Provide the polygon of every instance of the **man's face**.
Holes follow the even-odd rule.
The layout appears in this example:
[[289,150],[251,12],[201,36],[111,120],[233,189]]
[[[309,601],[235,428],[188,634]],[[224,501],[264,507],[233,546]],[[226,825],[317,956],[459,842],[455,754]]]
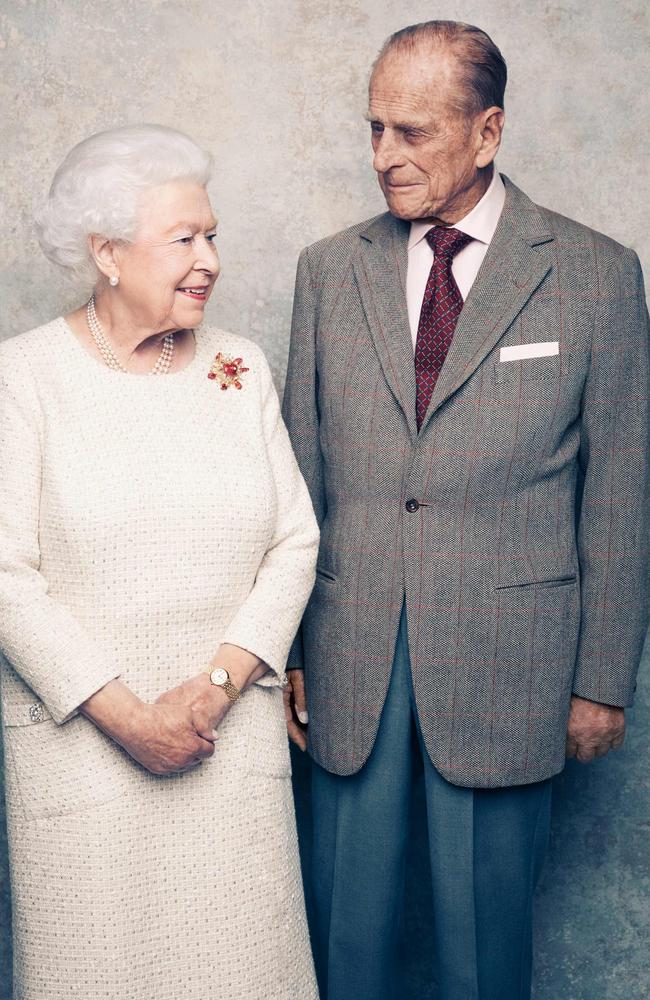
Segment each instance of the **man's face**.
[[377,66],[370,81],[368,114],[374,158],[373,165],[390,212],[399,218],[410,220],[428,218],[449,224],[458,221],[476,202],[475,192],[479,179],[477,157],[481,144],[481,128],[477,118],[469,118],[456,109],[452,100],[459,87],[454,57],[442,50],[388,53]]

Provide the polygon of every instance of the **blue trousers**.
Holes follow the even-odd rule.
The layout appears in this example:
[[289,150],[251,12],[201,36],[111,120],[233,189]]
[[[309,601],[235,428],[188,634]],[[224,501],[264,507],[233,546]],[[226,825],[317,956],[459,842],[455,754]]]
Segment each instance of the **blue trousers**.
[[529,1000],[531,988],[532,946],[531,917],[533,893],[546,852],[550,819],[551,782],[491,790],[475,790],[454,786],[443,779],[427,757],[415,715],[407,637],[406,615],[402,614],[390,684],[375,746],[366,765],[356,775],[340,777],[314,765],[312,787],[313,833],[310,926],[321,1000],[402,1000],[395,947],[402,906],[411,792],[415,768],[423,766],[434,913],[432,940],[437,972],[437,1000]]

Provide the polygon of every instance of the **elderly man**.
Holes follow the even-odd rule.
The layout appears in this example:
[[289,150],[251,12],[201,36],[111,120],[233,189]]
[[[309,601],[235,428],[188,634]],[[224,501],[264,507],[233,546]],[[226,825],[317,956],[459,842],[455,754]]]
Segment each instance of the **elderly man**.
[[[504,125],[505,62],[492,40],[475,26],[435,21],[406,28],[388,39],[373,67],[368,94],[374,165],[389,212],[306,249],[300,258],[284,414],[323,529],[317,581],[293,654],[293,666],[305,670],[313,776],[313,936],[321,993],[328,1000],[379,1000],[392,995],[412,775],[424,769],[435,923],[433,933],[440,1000],[521,1000],[531,995],[531,900],[548,839],[551,777],[562,769],[566,752],[585,762],[621,745],[648,616],[648,319],[639,264],[633,251],[537,205],[493,167]],[[292,673],[292,707],[305,720],[302,673]],[[297,741],[304,738],[295,720],[289,724]]]

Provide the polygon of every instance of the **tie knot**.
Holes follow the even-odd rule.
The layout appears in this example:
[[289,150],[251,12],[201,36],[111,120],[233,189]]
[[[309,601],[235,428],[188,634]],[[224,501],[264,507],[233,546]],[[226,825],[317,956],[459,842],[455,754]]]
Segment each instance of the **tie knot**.
[[435,256],[449,260],[453,259],[460,250],[472,241],[472,237],[456,229],[436,226],[426,233],[426,238]]

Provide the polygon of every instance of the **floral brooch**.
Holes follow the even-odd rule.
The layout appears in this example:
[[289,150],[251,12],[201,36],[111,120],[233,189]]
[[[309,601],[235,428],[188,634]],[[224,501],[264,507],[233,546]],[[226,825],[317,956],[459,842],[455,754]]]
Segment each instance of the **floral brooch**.
[[240,390],[242,386],[241,378],[243,374],[249,371],[249,368],[243,366],[243,361],[242,357],[233,359],[225,357],[219,352],[216,356],[207,377],[212,380],[219,380],[221,390],[227,390],[231,385]]

